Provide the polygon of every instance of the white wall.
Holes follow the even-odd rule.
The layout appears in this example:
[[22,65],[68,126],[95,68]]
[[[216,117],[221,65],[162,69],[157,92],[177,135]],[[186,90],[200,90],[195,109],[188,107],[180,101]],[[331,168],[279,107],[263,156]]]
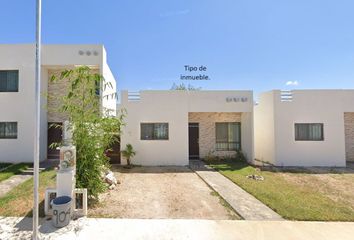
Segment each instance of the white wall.
[[34,145],[33,141],[34,127],[34,66],[34,57],[35,49],[33,45],[0,45],[0,70],[19,70],[19,92],[0,92],[0,110],[1,108],[0,119],[1,122],[14,121],[18,122],[18,139],[0,139],[0,162],[17,162],[32,161],[33,157],[33,151]]
[[[252,106],[253,99],[251,91],[154,91],[140,91],[141,101],[132,102],[128,101],[127,91],[122,91],[122,101],[120,107],[127,110],[126,124],[121,137],[121,149],[125,148],[126,144],[131,143],[138,153],[133,159],[133,164],[150,165],[187,165],[189,161],[188,150],[188,112],[247,112],[252,113]],[[140,123],[148,123],[165,122],[169,123],[169,140],[140,140]],[[226,97],[239,96],[248,97],[248,102],[234,102],[226,103]],[[249,138],[245,137],[245,147],[251,156],[252,152],[252,134]],[[245,124],[245,134],[250,131],[250,125]],[[249,116],[245,115],[245,120],[252,118]],[[125,159],[122,159],[122,163],[125,164]]]
[[[260,100],[258,104],[254,108],[254,131],[255,159],[265,162],[269,162],[270,163],[275,164],[275,135],[274,120],[275,122],[274,115],[274,97],[273,92],[267,92],[260,95]],[[255,162],[253,163],[257,164],[260,162]]]
[[[104,113],[107,109],[109,111],[109,115],[116,116],[116,111],[117,101],[116,97],[112,97],[116,95],[116,81],[106,61],[106,52],[103,48],[102,68],[102,69],[101,73],[104,78],[105,83],[103,84],[106,84],[106,88],[104,88],[102,95],[102,105],[103,109]],[[110,83],[112,87],[108,87],[108,83]]]
[[[127,124],[123,130],[123,134],[121,137],[121,149],[125,148],[126,144],[131,143],[138,153],[132,160],[132,164],[151,165],[188,165],[188,113],[186,110],[186,99],[180,98],[178,94],[163,94],[159,95],[149,94],[145,92],[141,92],[141,102],[127,102],[127,92],[122,92],[122,104],[121,106],[127,110],[127,116],[125,120]],[[154,123],[161,122],[165,122],[169,123],[169,140],[140,140],[140,123],[150,123],[148,122]],[[122,163],[125,163],[125,159],[122,159]]]
[[244,111],[241,115],[241,141],[242,151],[244,154],[247,160],[252,163],[254,158],[254,142],[253,138],[254,134],[254,128],[253,113],[245,112]]
[[[261,157],[280,166],[345,166],[346,162],[345,155],[344,111],[354,112],[354,90],[297,90],[293,92],[293,101],[289,102],[280,102],[280,91],[273,91],[274,103],[274,120],[275,128],[274,132],[275,136],[275,156],[271,159],[271,155],[267,155],[261,152],[257,152],[260,148],[256,147],[256,156]],[[324,141],[295,141],[294,123],[324,123]],[[255,113],[258,118],[259,126],[255,127],[256,135],[256,145],[261,141],[257,138],[261,138],[262,134],[257,132],[261,126],[264,118],[268,118],[266,108],[271,108],[269,101],[267,106],[263,106],[263,114],[259,114],[256,109]],[[262,146],[268,150],[272,149],[272,143]],[[255,108],[262,108],[262,104]]]

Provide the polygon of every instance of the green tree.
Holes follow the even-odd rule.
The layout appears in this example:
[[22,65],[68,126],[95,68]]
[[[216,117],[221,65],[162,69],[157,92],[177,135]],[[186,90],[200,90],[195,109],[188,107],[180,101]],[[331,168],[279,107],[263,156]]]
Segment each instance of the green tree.
[[119,141],[119,137],[121,132],[121,128],[124,124],[123,120],[125,113],[123,112],[119,113],[118,117],[111,117],[111,109],[104,109],[101,105],[101,98],[116,98],[116,93],[104,96],[100,96],[106,88],[112,88],[111,83],[105,81],[103,77],[99,74],[93,73],[91,69],[86,66],[76,68],[62,71],[59,76],[53,76],[50,81],[68,81],[65,97],[60,98],[60,107],[56,110],[65,114],[72,125],[73,143],[76,147],[77,151],[76,176],[76,186],[79,188],[87,188],[89,199],[97,199],[99,193],[105,191],[106,186],[101,178],[101,174],[104,168],[109,166],[109,160],[104,152],[111,147],[114,142]]

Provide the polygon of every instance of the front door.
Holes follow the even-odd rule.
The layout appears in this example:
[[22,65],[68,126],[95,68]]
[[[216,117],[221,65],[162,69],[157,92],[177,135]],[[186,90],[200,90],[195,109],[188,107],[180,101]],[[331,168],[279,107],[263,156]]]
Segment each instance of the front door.
[[189,159],[199,159],[199,123],[189,123]]
[[[53,143],[61,143],[62,139],[62,127],[52,126],[53,123],[48,123],[48,136],[47,141],[48,139],[47,158],[50,159],[59,159],[59,150],[57,150],[56,148],[52,148],[49,146]],[[54,124],[61,125],[62,125],[62,123],[58,123],[60,122]]]
[[117,140],[119,141],[114,142],[109,150],[106,151],[106,156],[110,158],[110,163],[113,164],[120,164],[121,162],[120,154],[121,156],[120,149],[120,139]]

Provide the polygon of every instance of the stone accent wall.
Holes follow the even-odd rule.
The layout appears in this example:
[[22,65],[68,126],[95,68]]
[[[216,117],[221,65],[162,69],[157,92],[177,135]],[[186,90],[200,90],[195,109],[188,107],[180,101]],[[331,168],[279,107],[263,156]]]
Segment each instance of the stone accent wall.
[[200,158],[204,158],[206,156],[210,153],[214,155],[222,157],[224,156],[228,156],[232,155],[236,153],[235,151],[215,151],[216,140],[216,136],[215,123],[218,122],[241,122],[241,113],[228,113],[206,112],[189,112],[189,123],[199,123],[199,150]]
[[67,116],[64,114],[58,111],[60,107],[61,102],[61,98],[65,96],[67,91],[68,83],[68,81],[64,79],[65,80],[59,80],[55,82],[51,82],[50,80],[53,75],[58,76],[59,76],[63,69],[59,70],[48,70],[48,84],[47,107],[48,109],[47,114],[48,122],[62,122],[66,120],[67,120]]
[[350,113],[344,113],[345,134],[345,142],[346,156],[346,160],[349,161],[354,162],[354,113],[352,112]]
[[[67,115],[60,112],[59,113],[59,109],[61,104],[61,99],[67,94],[67,90],[68,86],[69,85],[68,80],[65,79],[56,81],[57,82],[51,82],[50,80],[53,75],[59,77],[61,73],[64,69],[53,70],[51,69],[49,70],[48,71],[48,82],[47,103],[47,116],[48,122],[62,122],[68,119]],[[94,69],[93,68],[92,73],[99,73],[98,69]]]

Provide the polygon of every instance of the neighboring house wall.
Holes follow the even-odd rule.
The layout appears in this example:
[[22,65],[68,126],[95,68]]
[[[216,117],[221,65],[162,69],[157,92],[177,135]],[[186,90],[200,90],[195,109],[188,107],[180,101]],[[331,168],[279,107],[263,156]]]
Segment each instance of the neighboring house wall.
[[191,112],[189,115],[189,122],[194,123],[199,123],[199,141],[200,157],[203,158],[208,155],[213,155],[222,157],[225,156],[231,156],[235,154],[235,151],[215,151],[216,139],[216,134],[215,123],[220,122],[241,122],[241,113],[210,113],[208,112],[202,113]]
[[344,114],[345,132],[345,140],[346,156],[346,160],[349,161],[354,162],[354,112],[345,112]]
[[[18,130],[18,134],[17,139],[0,139],[0,162],[33,162],[33,155],[34,144],[33,139],[35,128],[35,99],[34,95],[35,85],[35,44],[0,44],[0,70],[19,70],[19,92],[0,92],[0,108],[3,112],[0,115],[0,122],[17,122]],[[49,72],[60,69],[72,68],[81,65],[86,65],[97,69],[101,69],[105,66],[104,74],[108,75],[107,79],[112,82],[115,88],[115,81],[113,76],[110,72],[106,62],[106,54],[102,45],[42,45],[41,85],[40,132],[40,160],[45,160],[47,156],[47,127],[48,121],[64,120],[61,116],[50,113],[47,115],[48,104],[47,95],[49,90],[51,95],[56,95],[57,90],[62,94],[62,89],[53,89],[50,83],[48,84]],[[115,105],[115,99],[109,99],[109,105]]]
[[[242,147],[247,150],[246,154],[250,160],[253,158],[253,133],[252,128],[253,122],[253,96],[251,91],[144,91],[140,92],[140,100],[134,101],[128,101],[128,92],[123,90],[121,100],[120,109],[127,109],[127,115],[125,119],[126,125],[123,130],[121,138],[121,149],[125,148],[126,144],[131,143],[138,153],[132,160],[132,164],[153,165],[187,165],[189,161],[188,152],[188,123],[193,122],[189,117],[190,113],[197,113],[201,116],[210,117],[214,117],[213,121],[219,120],[242,121],[242,115],[249,122],[245,123],[241,123],[244,127],[245,140]],[[140,140],[140,123],[169,123],[169,140]],[[202,127],[207,129],[209,140],[203,145],[202,154],[207,152],[207,145],[213,149],[215,148],[215,126],[213,127],[209,119],[202,123]],[[227,102],[225,98],[233,96],[242,97],[247,98],[247,102]],[[122,161],[123,165],[126,161],[123,157]],[[199,132],[201,135],[203,131],[201,128]]]
[[33,161],[33,153],[34,145],[33,141],[35,121],[34,120],[34,111],[35,107],[34,102],[34,91],[35,87],[34,83],[35,72],[34,74],[35,64],[35,60],[34,56],[35,50],[34,45],[14,45],[0,44],[0,70],[19,70],[19,92],[0,92],[0,107],[1,111],[0,118],[0,122],[17,122],[18,132],[17,139],[0,139],[0,162],[12,162],[16,163]]
[[102,66],[100,74],[102,75],[104,79],[103,92],[101,93],[102,99],[102,100],[101,104],[103,108],[102,110],[104,114],[107,114],[112,116],[116,116],[117,98],[116,85],[116,81],[112,72],[110,68],[107,63],[107,59],[106,55],[107,55],[105,50],[103,47],[102,58]]
[[[292,101],[281,101],[281,91],[273,91],[264,95],[269,97],[269,101],[265,103],[260,102],[255,111],[255,118],[258,123],[255,128],[256,134],[256,156],[274,164],[280,166],[346,166],[344,115],[344,112],[354,112],[354,91],[348,90],[297,90],[292,92],[293,97]],[[322,123],[324,127],[324,141],[295,141],[295,123]],[[258,139],[262,134],[257,132],[261,127],[261,120],[269,118],[267,110],[272,108],[272,97],[274,100],[273,104],[274,112],[274,142],[266,143],[262,147],[270,152],[274,151],[274,156],[271,160],[271,154],[268,155],[257,152],[262,141]]]

